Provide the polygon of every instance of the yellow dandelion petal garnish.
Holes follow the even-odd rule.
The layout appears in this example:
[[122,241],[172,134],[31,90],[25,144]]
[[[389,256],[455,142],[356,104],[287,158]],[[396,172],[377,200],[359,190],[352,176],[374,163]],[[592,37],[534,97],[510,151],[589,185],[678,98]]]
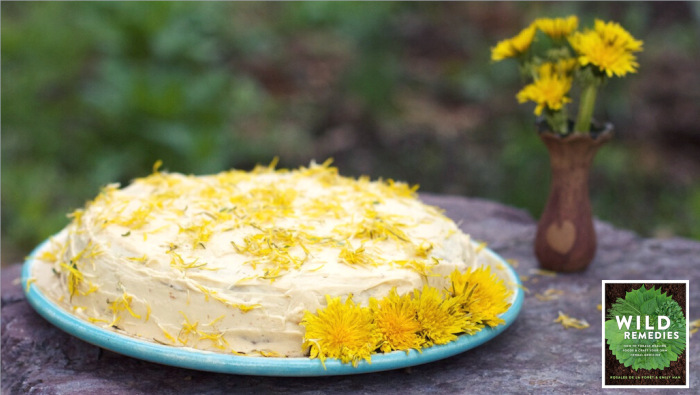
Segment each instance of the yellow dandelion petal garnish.
[[491,57],[492,61],[499,61],[508,58],[515,57],[526,52],[530,47],[534,39],[536,31],[536,25],[533,24],[522,30],[519,34],[512,38],[500,41],[491,51]]
[[455,298],[449,297],[445,298],[436,288],[425,286],[422,290],[415,290],[413,295],[416,306],[418,319],[421,325],[421,334],[423,338],[423,346],[428,347],[434,345],[445,344],[453,340],[457,339],[457,334],[464,332],[464,328],[470,328],[470,319],[460,308],[459,301]]
[[491,273],[490,267],[484,266],[475,269],[471,269],[463,273],[456,270],[450,274],[450,278],[452,285],[451,291],[454,297],[458,299],[464,310],[471,315],[471,320],[493,327],[498,325],[504,323],[504,320],[497,316],[507,311],[511,304],[507,301],[512,292],[505,286],[504,282],[495,275]]
[[541,18],[534,21],[537,28],[550,37],[554,39],[560,39],[569,35],[577,29],[578,25],[578,18],[575,16],[571,16],[564,18]]
[[303,345],[304,348],[309,348],[310,358],[319,358],[323,363],[328,358],[336,358],[345,363],[351,362],[355,366],[363,359],[370,362],[371,354],[377,347],[379,337],[375,329],[371,312],[369,308],[364,308],[354,303],[350,295],[343,304],[339,297],[333,298],[326,296],[328,305],[325,309],[319,310],[314,314],[306,311],[301,323],[306,329]]
[[380,350],[385,353],[397,350],[404,350],[417,349],[419,350],[422,342],[420,334],[421,326],[417,318],[417,308],[411,297],[411,293],[399,296],[395,288],[387,296],[380,300],[372,299],[370,301],[377,331],[381,337]]

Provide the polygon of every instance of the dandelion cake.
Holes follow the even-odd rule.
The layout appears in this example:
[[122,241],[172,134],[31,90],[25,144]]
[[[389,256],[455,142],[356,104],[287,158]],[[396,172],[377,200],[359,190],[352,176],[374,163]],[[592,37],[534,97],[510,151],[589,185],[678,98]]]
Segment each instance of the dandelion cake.
[[[470,238],[436,208],[420,202],[413,188],[401,182],[342,177],[328,162],[290,170],[259,166],[251,172],[233,170],[203,177],[158,171],[122,187],[108,184],[96,198],[71,214],[72,222],[36,253],[32,276],[40,290],[74,315],[106,329],[161,344],[242,355],[292,357],[337,357],[354,363],[372,353],[429,346],[453,340],[460,333],[472,333],[487,325],[497,325],[502,321],[496,316],[508,308],[506,286],[487,270],[477,268],[475,247]],[[358,336],[345,338],[336,332],[343,320],[358,326]]]

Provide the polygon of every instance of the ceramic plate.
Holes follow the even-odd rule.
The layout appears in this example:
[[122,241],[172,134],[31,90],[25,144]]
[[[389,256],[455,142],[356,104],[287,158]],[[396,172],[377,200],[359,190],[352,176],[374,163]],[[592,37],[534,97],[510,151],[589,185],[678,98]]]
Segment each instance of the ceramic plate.
[[363,360],[355,368],[350,364],[344,364],[334,359],[327,359],[324,367],[318,359],[298,358],[272,358],[239,356],[205,351],[184,347],[167,346],[131,337],[96,326],[73,315],[59,306],[43,294],[37,286],[27,283],[31,276],[34,261],[33,256],[48,242],[44,242],[31,254],[23,266],[22,283],[27,298],[31,306],[42,316],[51,323],[64,331],[89,343],[120,354],[152,362],[173,366],[198,370],[235,374],[269,376],[323,376],[356,374],[397,369],[431,362],[449,357],[466,351],[487,342],[505,331],[515,320],[521,309],[524,297],[519,276],[503,259],[490,250],[484,249],[480,254],[507,276],[506,282],[513,285],[515,292],[511,307],[501,316],[506,323],[495,328],[485,328],[473,335],[461,335],[457,340],[445,345],[439,345],[424,349],[421,354],[413,349],[407,353],[402,351],[373,355],[370,364]]

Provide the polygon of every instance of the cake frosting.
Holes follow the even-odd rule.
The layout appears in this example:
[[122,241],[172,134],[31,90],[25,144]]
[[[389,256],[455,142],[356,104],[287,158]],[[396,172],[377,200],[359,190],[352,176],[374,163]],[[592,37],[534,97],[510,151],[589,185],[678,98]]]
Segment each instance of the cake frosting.
[[328,297],[351,296],[358,303],[367,304],[370,298],[381,298],[395,288],[400,295],[429,285],[441,289],[448,287],[449,274],[455,270],[463,271],[476,265],[476,252],[471,239],[437,208],[420,202],[413,187],[401,182],[343,177],[329,163],[315,164],[292,170],[277,170],[272,166],[259,166],[251,172],[232,170],[213,175],[197,176],[155,171],[151,175],[135,180],[127,186],[107,185],[94,200],[70,215],[73,221],[36,254],[35,270],[51,275],[36,275],[35,283],[45,294],[70,312],[96,325],[142,339],[168,345],[244,355],[299,357],[307,351],[302,348],[304,312],[324,308]]

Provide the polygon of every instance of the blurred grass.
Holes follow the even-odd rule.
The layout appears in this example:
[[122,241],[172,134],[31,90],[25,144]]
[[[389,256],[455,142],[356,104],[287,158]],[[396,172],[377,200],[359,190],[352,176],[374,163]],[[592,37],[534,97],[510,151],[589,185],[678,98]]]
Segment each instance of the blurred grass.
[[514,101],[520,85],[514,64],[489,62],[489,48],[501,39],[512,36],[536,17],[578,14],[583,25],[591,25],[593,17],[618,21],[646,44],[639,73],[606,85],[598,104],[598,116],[616,124],[617,138],[600,151],[593,169],[591,195],[597,217],[648,236],[682,236],[700,239],[700,137],[699,122],[700,8],[697,3],[535,3],[292,2],[288,3],[208,2],[2,2],[2,263],[17,262],[42,240],[61,229],[68,221],[65,215],[95,196],[101,186],[146,175],[159,158],[168,170],[197,174],[211,173],[234,167],[245,169],[279,156],[283,166],[294,167],[332,156],[343,174],[401,179],[422,186],[420,190],[482,197],[521,207],[538,217],[548,193],[548,157],[534,132],[532,108]]

